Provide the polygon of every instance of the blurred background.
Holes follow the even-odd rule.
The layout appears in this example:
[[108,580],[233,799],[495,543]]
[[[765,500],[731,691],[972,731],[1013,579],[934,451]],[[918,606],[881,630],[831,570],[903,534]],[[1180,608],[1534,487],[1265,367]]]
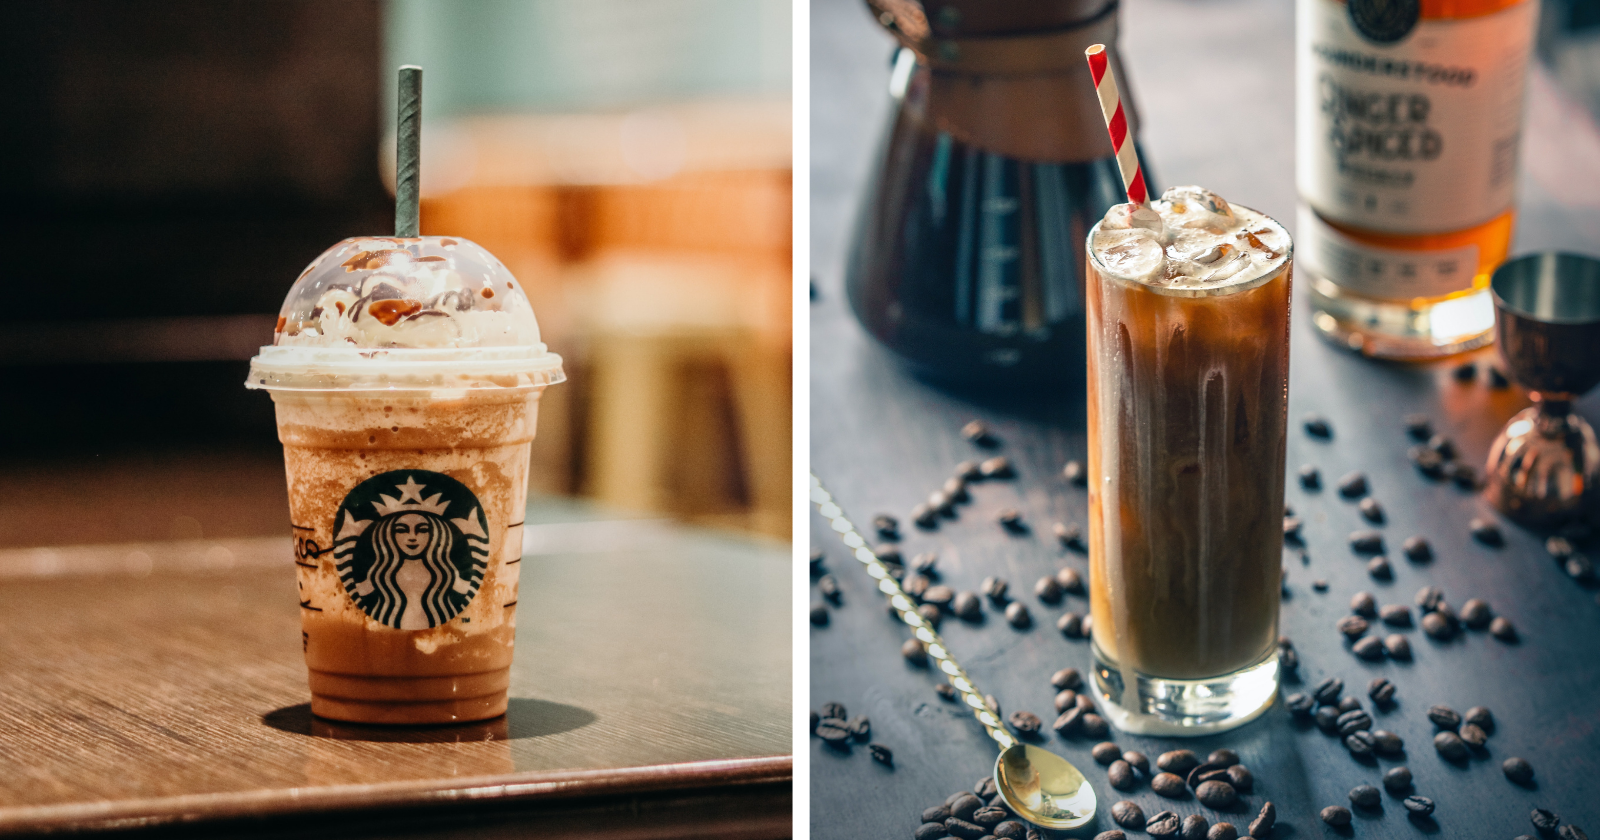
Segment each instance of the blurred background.
[[493,252],[524,282],[550,347],[565,358],[570,381],[545,392],[531,470],[533,493],[583,496],[613,507],[787,539],[790,531],[791,173],[790,0],[148,0],[120,3],[1,1],[9,42],[0,62],[0,240],[7,256],[0,333],[0,547],[285,534],[288,508],[270,398],[243,388],[248,359],[267,342],[283,295],[305,264],[345,236],[392,233],[394,69],[407,62],[425,67],[422,233],[467,236]]

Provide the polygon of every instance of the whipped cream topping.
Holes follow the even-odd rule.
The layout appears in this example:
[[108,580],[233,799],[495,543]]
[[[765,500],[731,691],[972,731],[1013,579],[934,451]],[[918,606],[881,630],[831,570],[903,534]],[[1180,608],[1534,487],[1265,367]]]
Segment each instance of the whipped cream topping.
[[1268,275],[1288,260],[1293,245],[1286,231],[1271,218],[1251,209],[1232,205],[1214,193],[1197,186],[1182,186],[1169,189],[1149,207],[1123,203],[1112,207],[1094,231],[1089,245],[1099,266],[1114,277],[1158,287],[1201,292],[1247,284]]
[[458,237],[367,237],[346,239],[322,254],[303,271],[284,302],[274,339],[275,346],[436,349],[525,346],[542,347],[537,319],[522,289],[502,263],[479,245]]

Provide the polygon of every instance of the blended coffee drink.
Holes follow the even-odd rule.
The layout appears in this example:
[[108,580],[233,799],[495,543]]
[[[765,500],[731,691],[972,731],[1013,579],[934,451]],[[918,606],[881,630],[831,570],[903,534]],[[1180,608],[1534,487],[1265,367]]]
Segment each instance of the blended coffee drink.
[[1272,219],[1197,187],[1175,187],[1150,207],[1117,204],[1089,234],[1087,283],[1090,578],[1097,684],[1113,723],[1128,732],[1195,735],[1230,728],[1253,718],[1270,705],[1277,688],[1276,636],[1280,594],[1292,245],[1288,233]]
[[530,449],[541,390],[564,379],[560,357],[547,351],[530,304],[510,272],[487,251],[466,239],[443,237],[345,239],[314,261],[292,287],[278,320],[274,343],[253,360],[248,387],[268,390],[274,401],[286,466],[312,712],[321,717],[362,723],[423,724],[484,720],[506,712]]

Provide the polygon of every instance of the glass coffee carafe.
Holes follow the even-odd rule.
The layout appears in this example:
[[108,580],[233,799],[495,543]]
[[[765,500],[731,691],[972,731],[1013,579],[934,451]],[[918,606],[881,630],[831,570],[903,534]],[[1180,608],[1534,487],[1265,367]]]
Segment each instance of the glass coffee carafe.
[[[1085,328],[1082,292],[1086,234],[1112,204],[1127,200],[1083,51],[1093,43],[1115,44],[1118,4],[1101,0],[968,0],[939,4],[900,0],[867,0],[878,20],[901,41],[889,87],[898,104],[886,144],[864,193],[847,268],[846,285],[852,308],[867,330],[918,373],[946,381],[1011,385],[1083,380]],[[1139,124],[1125,81],[1122,98],[1133,129]]]

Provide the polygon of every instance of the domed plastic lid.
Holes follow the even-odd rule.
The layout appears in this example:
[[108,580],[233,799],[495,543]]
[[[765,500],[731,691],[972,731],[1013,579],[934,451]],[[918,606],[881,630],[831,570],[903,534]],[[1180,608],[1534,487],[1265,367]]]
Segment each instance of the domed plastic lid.
[[564,380],[561,358],[545,348],[533,310],[519,284],[503,264],[482,247],[464,238],[431,236],[415,238],[365,237],[346,239],[322,254],[304,270],[288,294],[276,326],[274,342],[253,359],[247,387],[274,390],[365,390],[492,388],[547,386]]

